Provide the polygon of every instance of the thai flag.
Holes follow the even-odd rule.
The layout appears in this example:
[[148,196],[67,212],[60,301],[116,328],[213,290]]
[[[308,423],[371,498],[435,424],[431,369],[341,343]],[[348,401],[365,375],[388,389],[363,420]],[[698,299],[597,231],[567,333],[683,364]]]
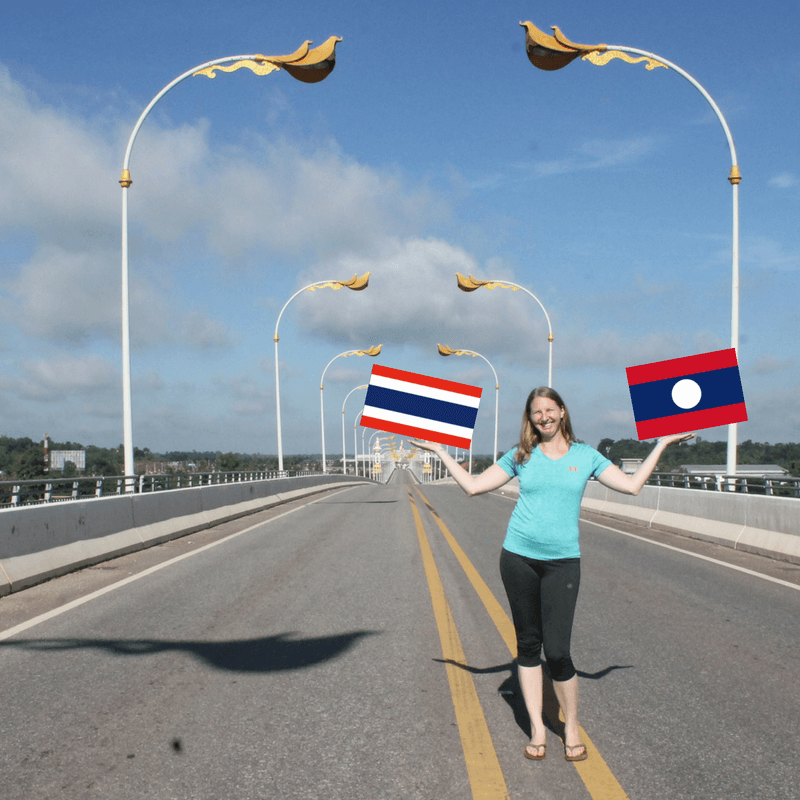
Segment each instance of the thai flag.
[[466,449],[470,447],[482,390],[477,387],[383,366],[377,364],[373,366],[360,423],[362,426]]
[[747,416],[735,348],[630,367],[626,371],[639,440],[747,421]]

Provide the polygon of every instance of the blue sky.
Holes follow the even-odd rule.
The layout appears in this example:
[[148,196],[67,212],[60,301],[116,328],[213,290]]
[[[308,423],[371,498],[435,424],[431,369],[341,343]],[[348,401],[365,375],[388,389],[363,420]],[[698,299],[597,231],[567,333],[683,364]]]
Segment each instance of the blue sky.
[[[457,2],[216,2],[54,3],[7,8],[0,31],[0,434],[116,446],[122,441],[120,325],[120,173],[127,140],[141,111],[164,86],[190,68],[227,55],[291,53],[304,41],[340,36],[335,71],[319,85],[300,84],[283,71],[260,77],[246,70],[186,80],[164,97],[145,122],[133,149],[129,195],[134,444],[157,451],[187,449],[277,453],[273,337],[277,314],[293,292],[314,281],[372,273],[368,290],[303,292],[287,309],[279,327],[284,452],[320,452],[319,383],[324,366],[340,352],[384,344],[379,363],[484,387],[474,442],[476,452],[491,452],[494,420],[494,378],[482,359],[437,356],[436,343],[478,351],[493,363],[500,380],[500,450],[514,446],[527,391],[547,382],[547,325],[532,298],[505,290],[460,293],[453,273],[515,281],[535,293],[550,314],[554,335],[554,384],[569,405],[578,437],[590,443],[636,435],[625,375],[627,366],[730,347],[731,255],[730,156],[722,128],[699,92],[674,72],[615,61],[602,67],[578,60],[556,73],[537,71],[526,59],[521,19],[548,31],[556,24],[574,41],[630,46],[654,52],[690,73],[716,99],[733,133],[741,172],[741,374],[750,421],[739,426],[739,440],[800,441],[797,301],[800,271],[800,55],[796,49],[800,8],[777,0],[716,2]],[[337,359],[325,375],[327,451],[341,451],[341,404],[350,390],[367,382],[373,359]],[[348,448],[364,392],[353,393],[345,414]],[[702,432],[706,439],[725,439],[725,427]]]

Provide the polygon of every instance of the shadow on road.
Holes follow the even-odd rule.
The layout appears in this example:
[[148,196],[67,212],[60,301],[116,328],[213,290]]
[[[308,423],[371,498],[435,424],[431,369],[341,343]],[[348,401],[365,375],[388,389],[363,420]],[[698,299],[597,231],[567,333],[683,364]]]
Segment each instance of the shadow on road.
[[354,631],[337,635],[294,639],[295,634],[291,632],[253,639],[215,642],[201,641],[170,641],[146,639],[63,639],[13,640],[0,643],[0,647],[21,649],[51,653],[79,650],[96,650],[115,656],[147,656],[170,652],[183,652],[217,669],[235,672],[251,673],[296,670],[310,667],[341,656],[357,644],[362,637],[379,634],[379,631]]
[[[498,688],[499,693],[511,709],[517,724],[527,737],[531,735],[530,719],[525,704],[518,678],[517,663],[513,662],[486,668],[476,668],[448,659],[432,659],[438,662],[452,665],[473,674],[486,674],[510,671],[509,677],[504,680]],[[557,735],[563,738],[564,731],[563,724],[559,716],[559,705],[546,664],[543,661],[543,714],[546,726]],[[632,668],[632,665],[614,665],[594,673],[578,672],[578,676],[584,679],[595,680],[601,679],[614,670]]]

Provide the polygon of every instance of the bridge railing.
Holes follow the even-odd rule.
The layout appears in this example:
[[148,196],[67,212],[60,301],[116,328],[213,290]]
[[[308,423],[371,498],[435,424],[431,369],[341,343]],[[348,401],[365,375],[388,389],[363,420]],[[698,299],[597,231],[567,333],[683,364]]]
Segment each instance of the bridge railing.
[[736,491],[734,492],[789,497],[800,497],[800,478],[786,476],[774,477],[760,477],[720,474],[691,474],[668,472],[653,472],[646,485],[718,491]]
[[114,476],[55,478],[42,478],[27,480],[0,481],[0,508],[88,499],[123,494],[127,491],[142,493],[237,482],[266,480],[285,477],[302,477],[318,474],[307,471],[250,470],[246,471],[173,474],[152,474],[132,476]]

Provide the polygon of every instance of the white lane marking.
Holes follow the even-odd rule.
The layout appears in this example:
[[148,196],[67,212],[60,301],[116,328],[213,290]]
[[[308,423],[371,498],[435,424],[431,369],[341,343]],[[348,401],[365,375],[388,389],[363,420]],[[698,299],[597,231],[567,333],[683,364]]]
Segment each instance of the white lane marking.
[[187,558],[219,545],[304,508],[321,500],[332,497],[353,487],[348,487],[336,492],[284,512],[268,520],[257,523],[247,528],[187,553],[175,557],[122,580],[58,607],[4,631],[0,632],[0,641],[3,641],[46,621],[61,615],[90,601]]
[[580,520],[586,524],[602,528],[651,544],[697,558],[760,578],[800,591],[800,586],[781,579],[776,578],[745,568],[686,550],[658,542],[605,525],[584,519]]
[[[581,519],[588,525],[595,525],[599,528],[604,528],[608,531],[614,531],[614,533],[620,533],[624,536],[629,536],[633,539],[637,539],[641,542],[646,542],[649,544],[654,544],[685,555],[703,559],[703,561],[709,561],[713,564],[718,564],[722,567],[727,567],[749,575],[753,575],[757,578],[762,578],[766,581],[770,581],[800,591],[800,587],[795,583],[790,583],[779,578],[772,577],[745,567],[739,567],[735,564],[729,564],[725,561],[707,556],[702,556],[698,553],[694,553],[690,550],[683,550],[682,548],[656,542],[643,536],[638,536],[634,533],[628,533],[617,528],[613,528],[609,525],[602,525],[598,522],[591,522],[587,519]],[[512,500],[516,501],[517,498],[502,494],[497,494],[497,497],[504,497],[508,500]],[[702,538],[697,541],[704,541]]]
[[[621,530],[584,519],[581,519],[582,522],[612,531],[651,544],[655,545],[697,558],[760,578],[800,591],[800,585],[772,577],[758,572],[686,550],[676,547],[654,541],[645,537],[638,536]],[[499,497],[516,501],[517,497],[506,495],[498,491],[490,492]]]

